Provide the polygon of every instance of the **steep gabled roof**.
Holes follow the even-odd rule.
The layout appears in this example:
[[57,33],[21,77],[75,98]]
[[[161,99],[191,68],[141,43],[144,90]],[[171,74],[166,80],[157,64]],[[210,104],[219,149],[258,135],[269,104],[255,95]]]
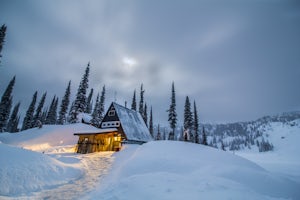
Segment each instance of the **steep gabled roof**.
[[152,140],[152,138],[148,129],[146,125],[139,112],[129,109],[114,102],[112,104],[114,107],[124,132],[127,138],[127,140],[148,142]]

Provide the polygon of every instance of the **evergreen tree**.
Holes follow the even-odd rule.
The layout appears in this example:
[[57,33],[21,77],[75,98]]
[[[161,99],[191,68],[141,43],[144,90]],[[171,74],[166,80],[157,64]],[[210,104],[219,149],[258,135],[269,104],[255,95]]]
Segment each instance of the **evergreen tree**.
[[32,127],[33,121],[33,115],[35,110],[35,106],[37,98],[37,91],[36,91],[33,96],[32,100],[29,106],[23,121],[22,130],[26,130]]
[[58,124],[64,124],[66,121],[66,115],[70,101],[71,87],[70,89],[71,85],[71,81],[69,81],[68,85],[65,92],[64,96],[61,103],[60,108],[58,120]]
[[67,120],[69,123],[71,122],[71,118],[74,110],[75,101],[73,101],[71,105],[68,113]]
[[100,118],[100,113],[99,98],[99,94],[98,92],[97,96],[93,112],[92,113],[92,119],[91,121],[92,125],[96,126],[94,127],[99,127],[101,121]]
[[194,120],[193,125],[195,137],[194,140],[195,138],[195,143],[199,143],[199,122],[197,110],[196,103],[194,100]]
[[193,141],[193,136],[191,135],[193,135],[191,131],[192,129],[193,121],[191,109],[191,105],[189,99],[189,98],[187,95],[186,98],[184,109],[184,132],[190,136],[190,140]]
[[147,106],[146,102],[143,110],[143,115],[142,116],[145,123],[148,128],[148,122],[147,124],[148,120],[147,107]]
[[7,26],[4,24],[3,24],[0,29],[0,62],[1,64],[1,60],[2,54],[1,53],[5,42],[5,38]]
[[141,115],[142,117],[144,114],[144,109],[143,111],[144,107],[144,93],[145,91],[143,89],[143,84],[141,84],[140,93],[140,97],[139,108],[139,112]]
[[153,132],[154,134],[153,121],[152,107],[151,105],[150,112],[149,127],[149,131],[152,137],[153,139],[154,137]]
[[99,114],[100,124],[102,120],[103,120],[105,112],[105,92],[106,94],[105,84],[102,89],[102,90],[99,103]]
[[5,130],[10,113],[11,108],[12,104],[12,93],[15,82],[15,75],[9,83],[1,99],[0,106],[0,132],[6,131]]
[[207,140],[207,136],[205,132],[205,128],[203,126],[202,135],[202,143],[200,144],[207,145],[208,145]]
[[33,127],[37,127],[38,123],[38,121],[42,122],[41,121],[42,110],[45,102],[46,96],[47,93],[45,92],[42,97],[40,101],[36,110],[36,112],[33,118],[33,121],[31,129]]
[[51,104],[48,112],[47,115],[45,124],[56,124],[57,118],[57,114],[58,98],[55,96],[54,96],[51,102]]
[[77,118],[78,114],[84,112],[86,108],[86,102],[87,104],[86,97],[86,91],[88,87],[88,80],[90,68],[90,63],[88,63],[84,74],[80,83],[79,87],[77,91],[76,98],[70,114],[70,123],[75,123],[80,122]]
[[11,115],[7,125],[6,131],[12,133],[18,132],[18,125],[20,116],[19,116],[18,112],[19,112],[20,103],[21,102],[17,103],[14,107]]
[[131,109],[136,111],[137,110],[136,99],[136,90],[134,90],[133,96],[132,100]]
[[92,111],[92,100],[93,92],[93,88],[91,88],[90,92],[87,99],[86,108],[85,112],[87,113],[91,113]]
[[176,104],[175,94],[175,90],[174,83],[173,81],[172,86],[171,102],[169,110],[166,112],[170,113],[168,115],[168,120],[170,124],[170,129],[171,127],[172,131],[169,135],[169,140],[174,140],[175,136],[175,130],[177,122]]
[[46,120],[48,111],[48,107],[44,109],[41,116],[41,123],[44,124],[46,123]]

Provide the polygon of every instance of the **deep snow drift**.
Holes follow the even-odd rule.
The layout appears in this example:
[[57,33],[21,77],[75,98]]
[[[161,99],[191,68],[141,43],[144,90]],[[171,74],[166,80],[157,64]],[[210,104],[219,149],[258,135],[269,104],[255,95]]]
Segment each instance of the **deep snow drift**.
[[101,185],[95,193],[91,194],[88,198],[93,199],[162,199],[202,199],[300,199],[300,184],[267,171],[256,164],[243,158],[236,156],[229,152],[225,152],[206,146],[189,143],[170,141],[155,141],[139,146],[129,146],[116,155],[116,161],[110,174],[106,179],[107,184]]
[[1,154],[0,159],[1,166],[0,169],[0,195],[9,196],[20,195],[49,188],[68,183],[69,181],[74,180],[80,177],[82,173],[80,169],[72,167],[46,155],[39,153],[15,147],[10,146],[0,143],[0,150]]

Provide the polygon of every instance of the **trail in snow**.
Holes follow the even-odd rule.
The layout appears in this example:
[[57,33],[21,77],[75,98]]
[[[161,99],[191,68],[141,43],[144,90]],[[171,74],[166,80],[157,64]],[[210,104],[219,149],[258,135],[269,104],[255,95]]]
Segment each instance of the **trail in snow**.
[[[33,193],[33,195],[22,198],[19,197],[18,199],[34,199],[55,200],[60,199],[69,200],[80,199],[80,197],[85,195],[94,189],[96,185],[101,185],[101,180],[108,172],[112,164],[114,159],[112,156],[113,152],[100,152],[102,153],[97,153],[81,155],[77,154],[69,157],[71,161],[72,157],[76,159],[80,159],[80,166],[84,171],[84,175],[79,179],[52,189],[43,190],[39,192]],[[68,160],[68,157],[62,157],[63,159]]]

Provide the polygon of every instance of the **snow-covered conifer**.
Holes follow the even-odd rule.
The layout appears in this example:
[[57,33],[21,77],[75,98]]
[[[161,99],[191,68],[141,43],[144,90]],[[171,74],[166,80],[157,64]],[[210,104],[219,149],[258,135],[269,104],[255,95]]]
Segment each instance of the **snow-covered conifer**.
[[12,104],[12,93],[15,82],[15,75],[9,83],[5,91],[2,96],[0,104],[0,132],[6,131],[5,130],[10,113],[11,108]]
[[86,106],[85,113],[91,113],[92,111],[92,99],[93,93],[93,89],[92,87],[88,96]]
[[139,113],[141,114],[142,117],[144,114],[144,92],[145,92],[143,88],[143,84],[141,84],[140,93],[139,109]]
[[133,96],[132,100],[131,109],[136,111],[137,110],[136,99],[136,90],[134,90]]
[[147,109],[147,104],[145,103],[143,111],[143,115],[142,116],[145,123],[148,128],[148,122],[147,124],[148,120],[148,116]]
[[18,132],[18,127],[19,119],[20,117],[18,112],[19,112],[20,103],[21,102],[17,103],[14,107],[11,115],[7,125],[6,131],[12,133]]
[[7,27],[5,24],[3,24],[0,29],[0,62],[1,64],[1,60],[2,54],[1,54],[5,40],[6,31]]
[[153,122],[153,118],[152,107],[151,105],[150,112],[149,127],[149,131],[152,137],[153,139],[154,137],[153,132],[154,134]]
[[58,120],[58,124],[64,124],[66,121],[66,115],[70,101],[71,85],[71,81],[69,81],[68,85],[65,92],[64,96],[61,103],[60,108]]
[[92,113],[92,119],[91,121],[92,125],[96,126],[94,127],[99,127],[101,121],[100,120],[99,113],[100,113],[99,109],[100,111],[99,104],[99,94],[98,92],[97,96],[93,112]]
[[174,82],[172,82],[172,88],[171,101],[170,108],[167,110],[168,114],[168,119],[170,126],[170,127],[172,130],[172,131],[169,135],[169,140],[174,140],[175,134],[175,130],[177,122],[176,104],[175,91]]
[[105,112],[105,92],[106,94],[105,84],[102,89],[99,103],[99,116],[100,122],[103,120]]
[[33,119],[32,127],[37,127],[37,122],[40,121],[41,121],[42,110],[44,105],[47,93],[45,92],[42,97],[39,103],[34,116]]
[[33,121],[33,115],[35,110],[35,106],[37,98],[37,91],[36,91],[33,96],[32,100],[29,106],[23,121],[22,130],[26,130],[32,127]]
[[193,121],[194,119],[193,123],[194,133],[195,134],[194,141],[195,143],[199,143],[199,122],[197,109],[195,100],[194,102],[194,117]]
[[58,97],[54,96],[51,102],[51,104],[48,112],[47,115],[46,119],[45,124],[56,124],[57,118],[57,111],[58,101]]
[[191,105],[189,99],[189,98],[187,95],[186,98],[184,109],[184,133],[188,134],[189,135],[189,139],[192,141],[193,141],[193,137],[192,134],[193,136],[191,129],[192,131],[193,119],[191,109]]
[[75,101],[74,100],[74,105],[72,106],[70,114],[70,118],[69,122],[71,123],[75,123],[79,122],[77,118],[78,114],[84,112],[86,108],[87,103],[86,98],[86,93],[88,86],[88,80],[90,68],[90,63],[88,63],[84,74],[78,88]]

